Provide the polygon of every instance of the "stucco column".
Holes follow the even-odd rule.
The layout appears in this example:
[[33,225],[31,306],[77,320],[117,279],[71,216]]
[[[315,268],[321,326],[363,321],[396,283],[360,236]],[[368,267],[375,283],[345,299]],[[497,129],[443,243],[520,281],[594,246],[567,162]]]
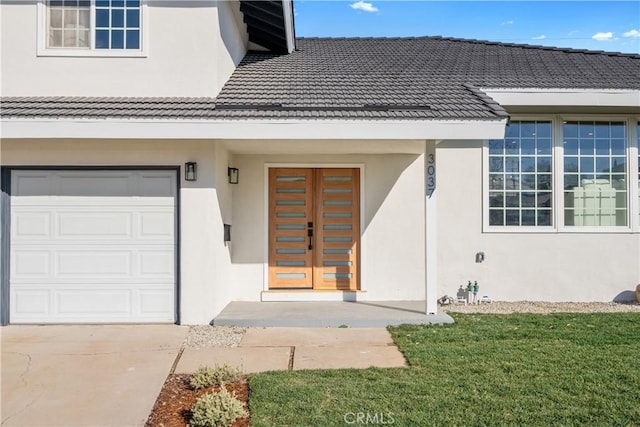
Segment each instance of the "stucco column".
[[425,263],[426,267],[425,280],[425,314],[437,314],[437,252],[436,201],[437,197],[436,184],[436,141],[425,141],[425,197]]

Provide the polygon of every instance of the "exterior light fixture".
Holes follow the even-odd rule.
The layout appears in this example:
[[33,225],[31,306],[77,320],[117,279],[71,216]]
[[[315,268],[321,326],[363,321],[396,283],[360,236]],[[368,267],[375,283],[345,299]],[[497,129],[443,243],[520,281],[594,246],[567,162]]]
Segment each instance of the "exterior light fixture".
[[228,169],[228,175],[229,183],[232,184],[238,184],[239,180],[239,169],[230,167]]
[[185,163],[185,180],[188,181],[196,181],[197,179],[197,163],[195,162],[189,162]]
[[227,243],[231,241],[231,225],[229,224],[224,224],[224,242]]

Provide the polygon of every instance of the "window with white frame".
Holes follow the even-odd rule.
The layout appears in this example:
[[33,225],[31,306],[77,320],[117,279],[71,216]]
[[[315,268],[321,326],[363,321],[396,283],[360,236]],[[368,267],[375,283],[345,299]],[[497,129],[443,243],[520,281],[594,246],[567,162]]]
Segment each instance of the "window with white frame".
[[512,121],[507,127],[504,140],[489,140],[489,226],[552,226],[553,186],[552,174],[553,170],[552,153],[552,121]]
[[563,178],[564,200],[564,225],[589,227],[598,226],[627,226],[627,145],[625,123],[621,121],[612,122],[596,121],[567,121],[562,124],[564,171]]
[[141,39],[142,17],[141,0],[46,0],[46,49],[67,49],[109,51],[141,50]]
[[90,48],[90,1],[86,0],[51,0],[48,2],[47,19],[47,48]]

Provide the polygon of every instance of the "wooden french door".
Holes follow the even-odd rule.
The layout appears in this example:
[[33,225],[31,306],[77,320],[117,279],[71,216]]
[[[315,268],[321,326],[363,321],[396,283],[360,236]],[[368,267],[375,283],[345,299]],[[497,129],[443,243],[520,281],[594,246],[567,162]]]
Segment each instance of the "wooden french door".
[[269,172],[269,289],[280,289],[357,290],[359,282],[359,247],[360,225],[359,168],[271,168]]

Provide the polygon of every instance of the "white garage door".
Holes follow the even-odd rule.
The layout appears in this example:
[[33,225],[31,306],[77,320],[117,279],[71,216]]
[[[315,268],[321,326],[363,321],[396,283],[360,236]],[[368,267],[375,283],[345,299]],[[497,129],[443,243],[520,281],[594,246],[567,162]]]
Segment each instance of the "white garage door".
[[10,323],[175,322],[175,215],[177,184],[175,171],[13,171],[11,177]]

